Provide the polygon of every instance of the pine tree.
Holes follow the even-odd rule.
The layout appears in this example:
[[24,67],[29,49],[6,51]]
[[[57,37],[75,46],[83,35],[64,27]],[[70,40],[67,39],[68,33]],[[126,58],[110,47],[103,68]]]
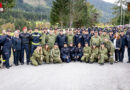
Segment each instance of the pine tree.
[[57,1],[53,1],[53,4],[50,16],[50,21],[52,25],[56,25],[58,22],[62,28],[64,24],[66,24],[68,12],[68,4],[69,0],[55,0]]

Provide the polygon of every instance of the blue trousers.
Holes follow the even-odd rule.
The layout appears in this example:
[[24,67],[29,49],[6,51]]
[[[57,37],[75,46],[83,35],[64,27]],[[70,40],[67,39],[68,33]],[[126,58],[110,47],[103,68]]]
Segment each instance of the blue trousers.
[[35,49],[36,49],[38,45],[32,45],[31,48],[31,57],[32,55],[33,54]]
[[21,58],[21,51],[20,50],[16,50],[14,53],[14,64],[17,65],[18,65],[19,62],[22,63],[20,56]]
[[28,64],[30,61],[30,54],[29,50],[30,52],[29,48],[29,44],[24,44],[23,46],[22,44],[21,57],[21,63],[24,64],[24,49],[26,52],[26,58]]
[[[62,57],[63,62],[65,62],[69,63],[71,61],[70,58],[70,57],[68,56],[65,55],[63,56]],[[69,57],[68,59],[67,57],[68,57]]]
[[6,67],[7,68],[10,66],[9,61],[11,54],[11,49],[9,49],[5,47],[3,47],[2,54],[3,52],[2,56],[3,54],[3,59],[6,61],[3,63]]
[[124,47],[122,48],[121,49],[119,55],[119,61],[123,61],[124,57],[125,47]]

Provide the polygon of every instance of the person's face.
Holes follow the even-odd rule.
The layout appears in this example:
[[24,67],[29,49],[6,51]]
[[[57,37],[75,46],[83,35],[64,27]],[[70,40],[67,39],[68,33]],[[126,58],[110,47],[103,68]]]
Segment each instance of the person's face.
[[122,35],[124,35],[124,32],[119,33]]
[[91,33],[93,34],[94,32],[92,29]]
[[103,32],[103,35],[106,35],[106,32]]
[[73,45],[71,42],[70,46],[72,47]]
[[61,36],[63,33],[63,31],[60,31]]
[[85,47],[88,47],[88,44],[85,44]]
[[98,33],[102,34],[102,31],[101,31]]
[[86,31],[85,34],[88,34],[88,31]]
[[50,46],[47,45],[44,47],[48,48]]
[[53,31],[51,29],[49,33],[52,35]]
[[35,32],[38,32],[38,29],[35,29]]
[[3,29],[2,34],[5,35],[6,33],[5,29],[4,31]]
[[116,37],[118,37],[118,33],[116,33]]
[[7,36],[8,34],[10,37],[11,32],[7,32]]
[[26,33],[27,31],[27,29],[23,29],[25,30],[22,32]]
[[19,36],[19,32],[16,32],[15,35],[17,38]]
[[69,34],[72,34],[74,32],[70,31],[69,30]]
[[55,50],[57,47],[58,49],[58,45],[54,45]]
[[110,32],[110,35],[114,34],[112,33],[114,32]]
[[80,34],[80,30],[78,30],[78,34]]
[[103,39],[106,41],[104,42],[108,42],[108,39],[107,38]]
[[98,36],[98,34],[99,33],[95,32],[95,36]]
[[79,42],[78,47],[81,47],[81,44]]
[[102,44],[101,47],[104,48],[104,44]]
[[96,48],[95,44],[94,46],[93,44],[93,48]]
[[67,47],[67,44],[64,44],[64,47]]

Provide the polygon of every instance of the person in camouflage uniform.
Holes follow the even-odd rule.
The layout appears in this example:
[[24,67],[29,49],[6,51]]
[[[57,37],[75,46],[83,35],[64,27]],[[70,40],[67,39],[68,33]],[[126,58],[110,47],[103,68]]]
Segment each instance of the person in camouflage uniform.
[[93,44],[91,50],[91,51],[90,63],[93,63],[97,61],[98,59],[99,50],[97,46],[96,48],[96,44]]
[[43,51],[44,59],[42,60],[44,60],[46,64],[48,64],[52,62],[50,58],[50,50],[48,44],[46,43],[44,48]]
[[106,38],[104,43],[106,48],[107,48],[108,52],[108,58],[110,63],[113,64],[114,61],[113,56],[115,50],[114,46],[112,42]]
[[35,50],[33,54],[30,59],[31,60],[31,64],[35,66],[41,65],[43,62],[43,53],[42,55],[43,51],[42,53],[42,47],[40,46],[38,46]]
[[100,47],[101,39],[98,35],[98,31],[95,31],[95,33],[93,37],[91,38],[90,42],[90,46],[93,46],[93,44],[96,44],[97,47]]
[[74,36],[72,29],[70,29],[67,35],[68,44],[69,46],[72,42],[73,44]]
[[56,40],[56,36],[53,34],[53,30],[51,29],[48,35],[46,35],[46,43],[48,43],[50,49],[52,49],[54,46],[54,44]]
[[45,44],[46,35],[44,31],[44,30],[45,29],[41,30],[41,35],[42,33],[41,39],[42,37],[41,44],[43,47]]
[[106,47],[105,47],[103,42],[102,41],[101,46],[99,50],[99,58],[98,62],[100,65],[104,65],[105,61],[108,61],[108,51]]
[[52,59],[53,63],[62,63],[62,61],[60,57],[60,51],[58,47],[58,45],[59,44],[55,43],[54,47],[51,51],[51,56],[50,54],[51,58],[51,61]]
[[83,49],[83,55],[81,59],[81,61],[89,62],[89,58],[91,54],[91,49],[88,45],[88,42],[85,42],[85,47]]
[[103,43],[105,39],[105,38],[110,39],[109,35],[107,34],[107,30],[104,30],[102,36],[101,34],[101,39]]

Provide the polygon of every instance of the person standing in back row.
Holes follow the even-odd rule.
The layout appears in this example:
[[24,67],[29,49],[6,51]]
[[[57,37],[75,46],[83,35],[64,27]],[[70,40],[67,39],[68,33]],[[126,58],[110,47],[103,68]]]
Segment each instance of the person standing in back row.
[[27,32],[27,27],[24,27],[23,29],[23,33],[21,33],[19,37],[21,38],[21,44],[22,42],[21,46],[22,44],[21,49],[21,63],[23,66],[24,62],[24,49],[26,52],[26,58],[27,62],[26,60],[27,64],[28,65],[30,61],[30,52],[29,45],[31,38],[30,34],[28,33]]

